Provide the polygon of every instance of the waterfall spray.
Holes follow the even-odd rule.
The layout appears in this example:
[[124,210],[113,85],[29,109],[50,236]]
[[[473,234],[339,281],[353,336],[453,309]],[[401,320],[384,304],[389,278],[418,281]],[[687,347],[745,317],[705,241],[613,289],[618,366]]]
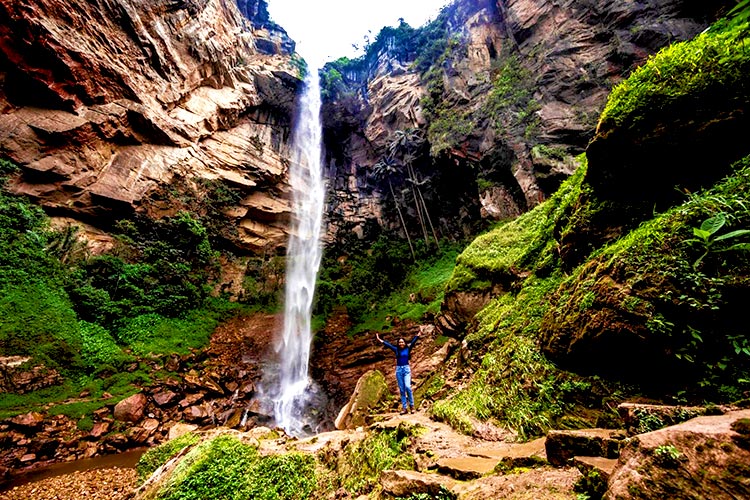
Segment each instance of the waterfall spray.
[[294,211],[293,226],[288,244],[283,334],[277,344],[279,359],[279,385],[274,401],[274,416],[277,424],[293,435],[303,434],[306,423],[305,410],[311,388],[308,372],[310,351],[312,339],[311,321],[312,305],[316,279],[321,257],[321,231],[325,189],[322,177],[322,129],[320,117],[321,103],[318,70],[311,68],[307,75],[292,139],[292,150],[290,170],[290,183],[293,191]]

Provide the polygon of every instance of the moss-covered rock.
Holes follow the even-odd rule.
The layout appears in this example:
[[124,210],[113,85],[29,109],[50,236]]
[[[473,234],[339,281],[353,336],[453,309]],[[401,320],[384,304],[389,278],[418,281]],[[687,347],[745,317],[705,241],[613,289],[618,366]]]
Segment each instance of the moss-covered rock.
[[261,498],[272,500],[294,500],[311,498],[317,485],[316,464],[313,456],[296,452],[263,456],[258,452],[258,441],[241,433],[229,432],[220,432],[204,436],[203,440],[182,454],[178,453],[174,462],[162,469],[161,477],[149,480],[135,496],[141,500],[151,499],[158,500],[246,499]]
[[[694,387],[695,382],[719,387],[734,380],[745,380],[750,370],[750,353],[746,329],[746,305],[750,299],[750,256],[747,251],[749,238],[743,229],[750,228],[750,156],[735,166],[736,171],[715,187],[692,197],[689,201],[642,225],[623,238],[599,251],[562,283],[554,298],[555,307],[548,310],[541,325],[541,340],[544,352],[556,361],[580,371],[610,375],[631,380],[647,382],[651,389],[674,389],[678,387]],[[724,220],[714,233],[699,239],[701,227],[712,220]],[[728,397],[742,395],[727,385]]]
[[360,377],[353,393],[348,402],[341,410],[336,420],[335,424],[337,429],[355,428],[366,423],[366,418],[371,410],[383,402],[390,394],[385,378],[382,372],[378,370],[370,370]]
[[446,332],[463,336],[465,327],[492,299],[512,291],[518,291],[524,282],[532,273],[543,277],[555,271],[559,263],[556,227],[563,226],[573,209],[573,205],[580,196],[582,180],[586,170],[585,158],[581,157],[582,164],[574,175],[565,182],[557,193],[544,203],[516,219],[503,223],[477,238],[458,256],[452,276],[446,287],[446,293],[442,308],[441,324]]
[[654,210],[667,208],[680,202],[685,192],[711,185],[729,172],[729,165],[748,153],[746,131],[750,129],[750,119],[746,112],[750,103],[750,85],[746,76],[750,73],[750,52],[747,48],[747,29],[734,28],[722,31],[718,29],[702,34],[690,41],[671,45],[651,58],[613,91],[599,123],[596,136],[587,149],[589,165],[582,194],[569,224],[561,230],[563,259],[571,267],[581,263],[592,250],[619,237],[651,216]]

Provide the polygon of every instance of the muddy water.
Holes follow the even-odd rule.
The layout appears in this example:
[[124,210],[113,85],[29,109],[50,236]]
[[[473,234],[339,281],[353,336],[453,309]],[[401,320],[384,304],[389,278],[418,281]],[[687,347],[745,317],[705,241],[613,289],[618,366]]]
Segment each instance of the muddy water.
[[33,470],[12,478],[7,483],[0,483],[0,491],[4,491],[16,487],[50,478],[69,474],[80,471],[86,471],[96,469],[123,468],[135,468],[136,464],[147,448],[141,448],[117,454],[107,455],[93,458],[55,464]]

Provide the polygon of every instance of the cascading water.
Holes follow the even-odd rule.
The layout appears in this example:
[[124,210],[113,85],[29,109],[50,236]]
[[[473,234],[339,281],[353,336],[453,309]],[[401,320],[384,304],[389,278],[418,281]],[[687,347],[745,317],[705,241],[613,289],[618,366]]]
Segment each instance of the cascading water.
[[273,397],[275,422],[293,436],[304,434],[310,425],[309,405],[311,396],[317,391],[308,375],[309,358],[312,339],[311,314],[316,279],[321,257],[321,231],[325,188],[322,176],[322,129],[320,117],[321,103],[319,78],[317,69],[311,68],[307,74],[292,139],[292,150],[290,170],[290,182],[293,193],[294,218],[287,253],[284,323],[282,335],[277,344],[277,351],[279,355],[278,386]]

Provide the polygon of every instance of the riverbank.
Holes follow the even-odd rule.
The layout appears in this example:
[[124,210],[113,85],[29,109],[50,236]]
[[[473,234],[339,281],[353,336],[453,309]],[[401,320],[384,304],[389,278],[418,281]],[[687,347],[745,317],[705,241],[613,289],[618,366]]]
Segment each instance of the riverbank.
[[0,500],[79,500],[83,499],[92,500],[126,500],[137,485],[137,474],[135,469],[114,467],[106,469],[95,469],[84,471],[78,471],[68,474],[48,478],[38,481],[16,486],[6,491],[0,492]]

